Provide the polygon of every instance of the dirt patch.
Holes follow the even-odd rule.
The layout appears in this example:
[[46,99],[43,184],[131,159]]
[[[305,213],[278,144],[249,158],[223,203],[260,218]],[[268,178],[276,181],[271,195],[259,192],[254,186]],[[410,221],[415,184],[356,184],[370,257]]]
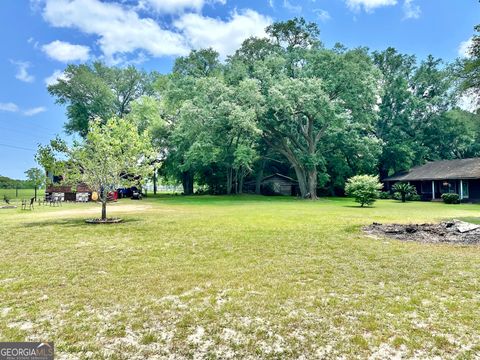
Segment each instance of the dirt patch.
[[[148,210],[153,207],[150,205],[127,205],[109,204],[107,207],[107,214],[114,213],[134,213],[143,212]],[[62,210],[55,212],[55,215],[59,217],[61,216],[76,215],[98,214],[101,210],[100,203],[98,207],[92,207],[85,209],[79,208],[83,205],[77,205],[80,207],[76,209]]]
[[442,222],[437,224],[388,224],[374,223],[362,229],[367,233],[376,236],[384,236],[395,239],[406,241],[413,241],[425,243],[445,243],[480,245],[480,225],[470,223],[456,220]]

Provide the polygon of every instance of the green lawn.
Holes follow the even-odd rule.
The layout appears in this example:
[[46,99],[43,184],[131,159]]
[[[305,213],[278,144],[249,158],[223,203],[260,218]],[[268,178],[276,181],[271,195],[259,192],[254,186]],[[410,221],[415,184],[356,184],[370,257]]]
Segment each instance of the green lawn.
[[373,222],[412,222],[437,221],[447,218],[475,218],[480,215],[480,206],[414,202],[404,204],[390,200],[378,201],[373,208],[358,208],[350,199],[322,199],[316,203],[288,198],[245,197],[162,197],[138,201],[125,200],[109,207],[110,215],[123,217],[127,222],[119,225],[85,225],[83,219],[100,215],[100,207],[95,204],[69,204],[59,208],[41,207],[32,212],[15,209],[0,210],[0,341],[47,340],[55,342],[58,359],[233,358],[311,359],[356,358],[386,359],[399,357],[473,359],[480,354],[480,247],[407,243],[391,240],[370,238],[361,233],[361,226]]
[[[14,200],[23,199],[28,199],[34,196],[34,189],[17,189],[19,190],[11,189],[0,189],[0,206],[3,202],[4,196],[5,195],[10,199]],[[40,188],[37,192],[37,197],[44,196],[45,190]]]

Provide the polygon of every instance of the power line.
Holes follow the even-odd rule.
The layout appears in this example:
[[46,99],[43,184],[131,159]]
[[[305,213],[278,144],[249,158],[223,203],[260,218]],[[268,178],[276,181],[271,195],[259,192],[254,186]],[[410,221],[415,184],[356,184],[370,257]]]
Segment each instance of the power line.
[[0,146],[16,149],[30,151],[36,151],[38,150],[23,147],[17,146],[6,144],[0,143]]
[[0,126],[0,129],[16,133],[30,136],[35,137],[41,136],[43,137],[52,136],[56,135],[54,133],[46,134],[42,134],[34,133],[22,130],[5,127]]
[[35,123],[30,122],[28,123],[24,123],[25,125],[30,126],[36,127],[38,129],[36,130],[41,129],[50,133],[58,133],[59,131],[48,128]]

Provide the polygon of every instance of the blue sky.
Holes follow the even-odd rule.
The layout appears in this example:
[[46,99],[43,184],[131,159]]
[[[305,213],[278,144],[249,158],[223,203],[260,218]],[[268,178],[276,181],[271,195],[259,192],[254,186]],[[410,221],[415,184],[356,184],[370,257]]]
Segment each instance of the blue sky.
[[451,61],[462,54],[475,24],[480,23],[480,4],[475,0],[201,0],[0,0],[0,37],[2,46],[0,53],[0,175],[23,179],[25,170],[36,165],[33,158],[38,143],[45,143],[56,134],[62,134],[66,110],[55,103],[46,90],[46,84],[54,82],[68,63],[79,63],[98,59],[119,67],[131,62],[147,70],[169,71],[176,56],[184,55],[192,48],[213,47],[224,57],[233,52],[244,39],[252,35],[262,36],[265,26],[272,22],[301,16],[320,25],[322,42],[329,47],[338,42],[350,47],[365,46],[377,51],[392,46],[405,53],[417,55],[420,59],[429,54]]

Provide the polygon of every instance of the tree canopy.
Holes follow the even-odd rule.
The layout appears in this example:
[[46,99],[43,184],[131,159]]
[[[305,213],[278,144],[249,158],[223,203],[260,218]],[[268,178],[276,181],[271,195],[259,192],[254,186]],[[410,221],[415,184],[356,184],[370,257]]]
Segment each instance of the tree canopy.
[[162,75],[141,71],[131,66],[124,68],[109,67],[100,63],[68,66],[63,79],[48,89],[58,102],[67,106],[66,129],[87,139],[92,128],[92,121],[101,125],[116,117],[136,125],[139,134],[149,133],[148,143],[155,148],[156,158],[161,160],[160,175],[169,181],[182,182],[185,194],[193,194],[195,184],[209,193],[242,193],[246,181],[254,181],[256,192],[260,191],[260,180],[264,175],[279,172],[297,179],[301,196],[314,199],[320,194],[343,193],[346,180],[357,174],[377,175],[381,178],[431,160],[478,156],[480,135],[479,115],[458,108],[458,94],[467,91],[478,91],[477,77],[480,37],[474,36],[470,57],[458,67],[431,56],[419,61],[415,56],[400,53],[394,48],[372,52],[365,48],[348,49],[339,44],[329,49],[322,44],[318,27],[302,18],[275,23],[266,28],[266,37],[253,37],[246,40],[235,53],[223,61],[213,49],[194,49],[189,55],[177,58],[171,73]]

